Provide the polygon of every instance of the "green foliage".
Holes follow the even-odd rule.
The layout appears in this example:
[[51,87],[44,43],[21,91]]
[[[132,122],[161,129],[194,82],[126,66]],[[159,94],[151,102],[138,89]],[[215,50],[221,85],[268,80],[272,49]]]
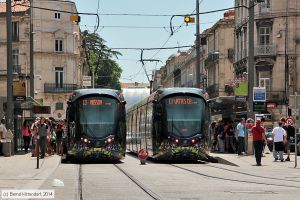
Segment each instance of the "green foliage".
[[122,70],[118,64],[113,59],[118,57],[121,53],[114,51],[105,45],[105,40],[100,37],[98,33],[88,33],[88,31],[84,31],[83,36],[84,34],[84,41],[85,51],[87,58],[88,72],[91,77],[94,71],[95,79],[95,87],[108,88],[117,89],[121,89],[120,83],[120,79]]

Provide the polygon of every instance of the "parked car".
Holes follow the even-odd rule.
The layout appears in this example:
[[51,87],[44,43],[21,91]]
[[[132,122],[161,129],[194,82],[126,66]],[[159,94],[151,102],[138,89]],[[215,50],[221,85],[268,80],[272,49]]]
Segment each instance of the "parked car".
[[[291,152],[294,152],[295,150],[295,137],[291,136],[290,139],[290,146]],[[296,141],[297,147],[297,152],[299,156],[300,154],[300,133],[297,133],[297,141],[296,139],[297,143]]]
[[268,131],[265,132],[265,133],[267,141],[267,145],[270,151],[272,152],[273,150],[273,136],[272,132]]

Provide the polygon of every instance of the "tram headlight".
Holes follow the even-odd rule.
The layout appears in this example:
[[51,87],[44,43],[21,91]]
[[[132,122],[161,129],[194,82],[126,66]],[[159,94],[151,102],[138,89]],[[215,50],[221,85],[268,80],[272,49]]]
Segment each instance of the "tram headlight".
[[112,136],[108,138],[106,142],[109,143],[113,142],[114,138],[113,136]]
[[86,138],[85,137],[83,141],[86,143],[88,142],[88,139]]

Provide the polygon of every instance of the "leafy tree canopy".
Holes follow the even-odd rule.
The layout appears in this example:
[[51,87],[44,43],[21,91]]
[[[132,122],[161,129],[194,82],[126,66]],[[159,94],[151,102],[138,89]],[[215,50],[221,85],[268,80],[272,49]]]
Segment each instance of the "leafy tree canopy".
[[87,58],[88,72],[91,77],[94,72],[95,83],[95,87],[116,89],[121,90],[120,82],[119,78],[120,79],[122,71],[121,67],[118,64],[114,59],[121,55],[121,53],[114,51],[105,45],[106,41],[102,38],[101,38],[99,34],[95,33],[90,33],[87,31],[83,32],[84,37],[84,41],[85,51]]

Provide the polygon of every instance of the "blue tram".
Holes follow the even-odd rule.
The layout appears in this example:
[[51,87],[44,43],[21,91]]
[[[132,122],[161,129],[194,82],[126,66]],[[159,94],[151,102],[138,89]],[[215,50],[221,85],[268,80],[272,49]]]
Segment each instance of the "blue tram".
[[76,159],[77,160],[90,160],[101,161],[106,160],[113,161],[117,161],[124,158],[125,154],[126,139],[125,102],[123,97],[117,90],[107,89],[81,89],[75,91],[68,102],[67,113],[67,140],[63,157],[63,161]]
[[160,89],[153,93],[143,101],[133,106],[127,110],[126,118],[127,128],[127,141],[126,146],[129,151],[137,153],[140,149],[144,149],[148,151],[149,156],[157,160],[205,160],[209,158],[209,154],[207,153],[208,143],[208,138],[210,119],[208,105],[203,93],[203,90],[195,88],[168,88],[164,89]]

